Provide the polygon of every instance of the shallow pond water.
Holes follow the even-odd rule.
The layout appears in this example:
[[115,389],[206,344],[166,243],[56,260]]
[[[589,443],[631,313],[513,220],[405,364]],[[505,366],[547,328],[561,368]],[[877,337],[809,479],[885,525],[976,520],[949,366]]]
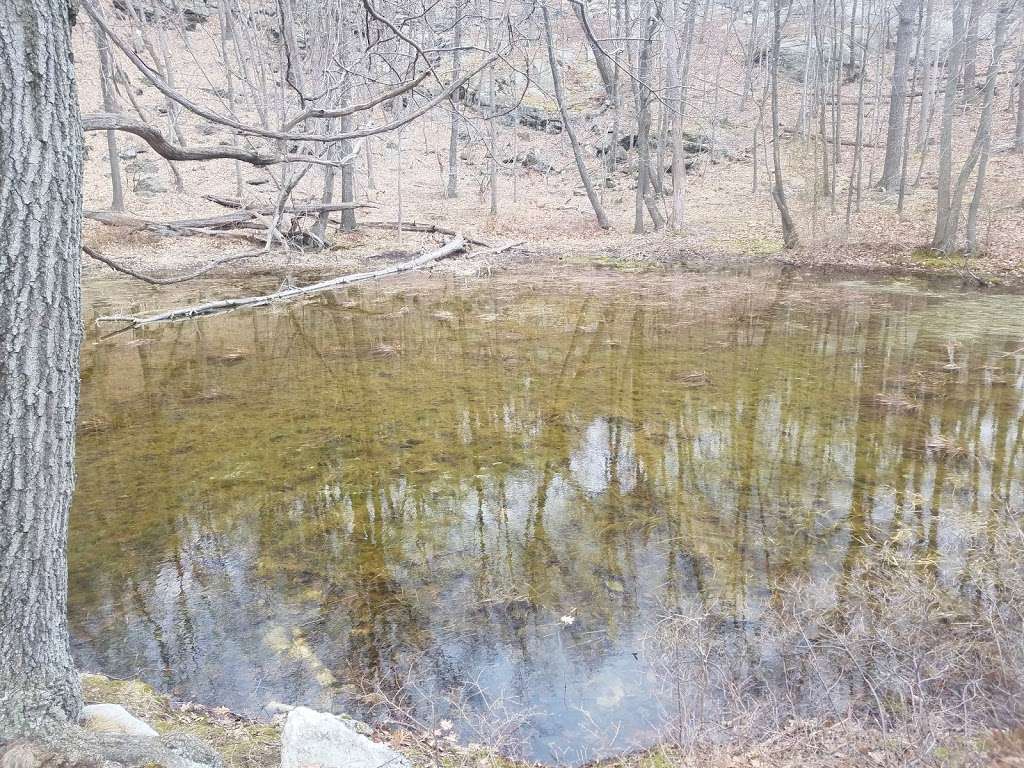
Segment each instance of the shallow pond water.
[[[946,569],[961,567],[942,545],[976,520],[1021,498],[1024,461],[1024,298],[901,280],[833,280],[769,273],[550,276],[472,281],[419,278],[359,287],[304,303],[131,331],[104,339],[90,323],[84,354],[77,487],[71,530],[71,620],[76,656],[84,668],[145,680],[174,695],[257,715],[270,699],[370,715],[386,700],[430,727],[451,718],[462,741],[482,741],[514,734],[530,759],[575,762],[655,742],[672,701],[646,651],[646,637],[662,616],[683,606],[715,606],[731,635],[756,644],[758,618],[775,585],[798,576],[817,580],[871,556],[878,543],[898,534]],[[87,317],[133,307],[123,283],[94,283],[86,286]],[[143,299],[150,308],[254,286],[207,284]]]

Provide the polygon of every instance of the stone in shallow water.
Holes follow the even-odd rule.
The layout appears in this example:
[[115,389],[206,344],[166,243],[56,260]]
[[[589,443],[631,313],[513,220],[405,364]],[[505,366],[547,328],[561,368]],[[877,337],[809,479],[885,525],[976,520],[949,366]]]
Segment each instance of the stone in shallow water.
[[410,763],[403,755],[381,744],[374,742],[334,715],[315,711],[304,707],[297,707],[289,712],[282,734],[281,768],[410,768]]
[[143,721],[129,713],[123,706],[115,704],[95,704],[83,707],[80,716],[80,723],[87,730],[100,733],[114,733],[137,736],[156,737],[160,734]]

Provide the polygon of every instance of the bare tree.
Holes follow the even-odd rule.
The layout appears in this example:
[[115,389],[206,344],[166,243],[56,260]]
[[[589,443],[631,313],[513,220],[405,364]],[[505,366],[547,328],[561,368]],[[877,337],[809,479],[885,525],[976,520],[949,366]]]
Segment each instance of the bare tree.
[[782,226],[785,249],[795,249],[799,244],[799,236],[786,199],[780,147],[781,140],[779,127],[780,123],[779,92],[779,59],[784,22],[782,18],[780,6],[782,0],[772,0],[772,11],[773,15],[770,90],[772,125],[772,152],[773,174],[772,195],[778,209]]
[[546,4],[541,6],[550,67],[552,75],[553,89],[563,122],[563,129],[569,140],[580,177],[600,227],[604,229],[610,228],[610,224],[599,198],[595,190],[584,160],[580,146],[571,123],[570,115],[565,104],[565,97],[552,33],[548,8]]

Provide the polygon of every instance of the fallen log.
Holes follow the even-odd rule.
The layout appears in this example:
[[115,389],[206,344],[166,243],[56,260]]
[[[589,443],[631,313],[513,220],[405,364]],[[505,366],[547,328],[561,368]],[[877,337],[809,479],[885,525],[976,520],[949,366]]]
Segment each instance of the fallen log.
[[157,221],[115,212],[86,210],[82,214],[87,218],[108,225],[140,230],[146,230],[165,235],[198,234],[211,234],[211,230],[229,229],[243,226],[255,219],[257,214],[251,212],[240,212],[218,216],[167,222]]
[[281,290],[271,294],[213,301],[198,305],[173,309],[146,316],[117,315],[100,317],[96,322],[122,322],[134,327],[146,324],[187,319],[226,312],[241,308],[261,306],[278,301],[286,301],[356,282],[388,276],[416,269],[464,250],[466,241],[458,234],[455,238],[436,250],[428,252],[408,261],[371,272],[357,273],[339,277],[305,286]]
[[[261,216],[271,216],[277,212],[270,207],[255,209],[241,209],[231,213],[208,217],[166,222],[152,220],[117,212],[86,210],[83,215],[88,219],[112,226],[118,226],[139,230],[148,230],[164,235],[198,234],[202,235],[223,234],[220,230],[245,229],[264,229],[264,225],[255,223]],[[334,212],[349,209],[376,207],[371,204],[361,203],[339,203],[335,204],[318,204],[287,206],[280,212],[294,216],[317,215],[323,212]],[[211,197],[207,198],[219,202]]]

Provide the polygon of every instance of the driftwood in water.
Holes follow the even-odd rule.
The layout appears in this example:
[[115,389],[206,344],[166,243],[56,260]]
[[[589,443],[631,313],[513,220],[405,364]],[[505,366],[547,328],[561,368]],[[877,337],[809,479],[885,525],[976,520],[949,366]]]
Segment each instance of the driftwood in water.
[[107,316],[98,318],[96,322],[118,322],[127,323],[132,327],[152,323],[187,319],[225,312],[240,308],[262,306],[278,301],[285,301],[361,281],[388,276],[416,269],[464,250],[466,241],[460,235],[456,237],[438,249],[421,255],[411,260],[375,271],[351,274],[301,287],[292,288],[265,295],[219,300],[193,306],[173,309],[146,316]]

